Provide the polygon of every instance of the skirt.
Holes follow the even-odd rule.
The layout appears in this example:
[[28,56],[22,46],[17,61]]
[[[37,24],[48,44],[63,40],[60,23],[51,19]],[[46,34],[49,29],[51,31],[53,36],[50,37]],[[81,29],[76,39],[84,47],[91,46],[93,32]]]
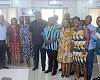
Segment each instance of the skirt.
[[82,52],[73,52],[73,60],[74,64],[82,66],[85,66],[86,64],[87,53],[83,55]]
[[23,46],[22,51],[22,55],[26,57],[34,57],[34,54],[32,46],[31,48],[30,45],[26,45],[28,46]]
[[9,43],[9,49],[11,53],[21,53],[21,47],[20,43]]

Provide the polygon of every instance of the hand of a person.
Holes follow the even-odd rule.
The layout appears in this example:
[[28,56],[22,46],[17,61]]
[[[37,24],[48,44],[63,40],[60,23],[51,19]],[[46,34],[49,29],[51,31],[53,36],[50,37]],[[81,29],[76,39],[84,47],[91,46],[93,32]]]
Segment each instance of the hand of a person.
[[73,48],[70,48],[71,53],[73,53]]
[[32,42],[30,43],[31,47],[33,47],[33,43]]
[[49,40],[48,39],[45,43],[47,44],[45,45],[48,45],[52,42]]
[[92,34],[96,34],[96,30],[92,30]]
[[9,47],[9,43],[8,42],[7,47]]
[[21,41],[21,43],[21,48],[23,45]]
[[82,55],[85,55],[86,54],[86,50],[84,49],[83,48]]

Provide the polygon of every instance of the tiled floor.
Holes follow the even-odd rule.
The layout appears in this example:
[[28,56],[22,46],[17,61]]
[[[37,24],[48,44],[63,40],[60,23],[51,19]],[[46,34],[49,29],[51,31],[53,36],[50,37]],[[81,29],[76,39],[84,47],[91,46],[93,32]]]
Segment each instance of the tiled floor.
[[[9,78],[11,78],[13,80],[28,80],[28,77],[29,69],[4,69],[0,70],[0,80],[4,77]],[[23,76],[24,74],[24,78]]]
[[[57,75],[53,76],[51,76],[51,73],[45,74],[45,73],[41,71],[41,67],[39,65],[39,69],[35,71],[32,71],[33,63],[31,58],[31,68],[29,70],[29,79],[27,80],[74,80],[75,76],[76,75],[71,76],[68,78],[61,78],[61,72],[59,72],[58,70]],[[96,63],[95,62],[93,70],[93,74],[92,78],[98,76],[98,68]],[[24,63],[23,62],[21,70],[22,69],[27,69],[26,63]],[[11,64],[10,66],[8,65],[10,68],[10,69],[14,69],[12,66]],[[46,70],[47,68],[49,66],[46,66]],[[60,65],[59,63],[59,67],[60,69]],[[15,69],[19,69],[17,67]],[[83,79],[84,78],[80,79],[83,80]],[[23,76],[24,78],[24,75]],[[20,78],[20,80],[21,80],[21,79]]]

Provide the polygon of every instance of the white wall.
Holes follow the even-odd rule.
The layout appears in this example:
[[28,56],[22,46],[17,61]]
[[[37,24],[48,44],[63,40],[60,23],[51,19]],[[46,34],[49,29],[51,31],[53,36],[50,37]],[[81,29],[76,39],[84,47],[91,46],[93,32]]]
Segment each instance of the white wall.
[[60,6],[57,7],[53,6],[48,6],[48,0],[25,0],[27,1],[22,0],[24,1],[20,0],[18,4],[15,4],[14,0],[12,3],[12,6],[10,7],[17,7],[18,9],[18,16],[20,16],[20,8],[27,7],[35,7],[37,11],[41,11],[41,8],[45,8],[43,7],[50,8],[68,8],[68,11],[71,15],[71,17],[78,16],[82,19],[84,19],[87,14],[88,16],[88,9],[91,8],[100,8],[100,7],[95,6],[98,4],[96,3],[100,3],[100,2],[96,2],[90,3],[87,1],[82,1],[68,0],[70,1],[64,0],[64,2],[63,6],[58,7]]

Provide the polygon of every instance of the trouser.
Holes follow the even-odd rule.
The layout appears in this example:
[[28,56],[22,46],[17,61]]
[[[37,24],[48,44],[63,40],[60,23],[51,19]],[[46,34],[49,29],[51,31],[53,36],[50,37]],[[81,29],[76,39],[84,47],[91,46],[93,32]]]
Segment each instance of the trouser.
[[7,55],[8,59],[8,63],[11,63],[11,54],[9,50],[9,47],[6,47]]
[[6,47],[6,41],[4,40],[0,40],[0,67],[6,66],[5,65],[5,59]]
[[52,68],[54,72],[55,71],[59,68],[58,67],[57,54],[58,52],[55,50],[47,50],[47,52],[49,60],[49,69],[52,70]]
[[94,57],[94,53],[95,49],[90,49],[92,50],[88,50],[87,58],[87,62],[86,66],[87,64],[88,74],[87,72],[88,76],[92,76],[93,63]]
[[100,55],[97,55],[97,60],[99,71],[99,77],[100,75]]
[[42,48],[42,45],[35,45],[33,46],[34,52],[34,59],[33,57],[34,63],[34,67],[38,68],[39,62],[39,49],[41,53],[41,64],[43,69],[45,69],[45,65],[46,57],[46,49]]

